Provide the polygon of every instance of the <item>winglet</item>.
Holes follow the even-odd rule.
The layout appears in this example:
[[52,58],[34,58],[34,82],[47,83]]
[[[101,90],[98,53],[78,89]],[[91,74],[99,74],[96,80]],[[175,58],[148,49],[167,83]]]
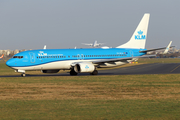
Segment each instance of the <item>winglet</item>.
[[168,46],[167,46],[163,54],[169,53],[168,52],[168,51],[171,45],[172,41],[171,40]]

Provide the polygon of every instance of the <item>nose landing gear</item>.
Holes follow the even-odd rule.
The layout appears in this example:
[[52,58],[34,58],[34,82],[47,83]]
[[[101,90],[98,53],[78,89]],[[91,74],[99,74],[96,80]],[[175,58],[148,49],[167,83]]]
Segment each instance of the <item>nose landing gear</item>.
[[24,77],[27,75],[24,73],[22,73],[21,76]]

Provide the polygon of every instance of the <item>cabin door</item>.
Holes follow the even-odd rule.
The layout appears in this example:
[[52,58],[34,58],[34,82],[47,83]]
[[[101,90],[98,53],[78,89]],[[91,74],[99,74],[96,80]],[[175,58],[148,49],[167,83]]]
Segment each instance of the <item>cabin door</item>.
[[130,57],[133,57],[133,52],[134,51],[130,50]]
[[35,53],[30,52],[29,55],[30,53],[30,61],[31,63],[35,63]]

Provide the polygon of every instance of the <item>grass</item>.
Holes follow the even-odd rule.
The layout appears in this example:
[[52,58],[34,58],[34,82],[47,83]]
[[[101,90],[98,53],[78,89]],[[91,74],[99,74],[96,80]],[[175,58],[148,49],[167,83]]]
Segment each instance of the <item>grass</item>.
[[180,116],[180,74],[174,75],[169,75],[141,75],[98,76],[81,76],[71,77],[73,76],[65,77],[43,77],[11,78],[0,78],[0,118],[5,119],[104,119],[172,119],[178,119]]
[[180,75],[129,75],[125,76],[121,76],[81,76],[71,77],[73,76],[67,77],[38,77],[32,78],[34,77],[22,78],[0,78],[0,91],[1,95],[0,100],[13,99],[21,99],[25,100],[34,99],[38,100],[45,99],[85,99],[83,98],[92,99],[97,99],[95,98],[102,99],[113,100],[120,99],[118,100],[125,99],[162,99],[160,98],[167,99],[180,99]]
[[[104,76],[65,76],[43,77],[26,77],[4,78],[0,77],[0,119],[81,119],[96,119],[100,120],[117,119],[130,119],[134,120],[139,119],[150,119],[161,119],[165,120],[172,119],[180,119],[180,74],[151,75],[126,75]],[[0,75],[17,74],[11,69],[7,67],[3,62],[0,66]],[[158,62],[152,58],[152,61],[146,61],[148,63]],[[29,73],[38,74],[41,72],[34,71]],[[146,62],[139,61],[143,64]],[[168,64],[169,60],[166,61]]]
[[[179,119],[180,115],[179,116],[180,106],[179,102],[170,100],[168,101],[144,100],[107,100],[72,100],[41,100],[35,101],[32,100],[28,101],[1,101],[0,106],[1,107],[6,108],[0,113],[1,119],[78,119],[82,120],[87,119],[98,119],[102,120],[111,119],[164,119],[162,120],[171,119]],[[7,109],[10,108],[12,109]]]

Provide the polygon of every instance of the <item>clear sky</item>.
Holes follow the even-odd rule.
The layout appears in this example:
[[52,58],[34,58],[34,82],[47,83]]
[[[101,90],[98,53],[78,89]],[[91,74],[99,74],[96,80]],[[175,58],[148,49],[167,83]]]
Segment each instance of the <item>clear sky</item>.
[[80,43],[92,43],[96,40],[101,43],[107,43],[104,45],[114,47],[121,45],[129,40],[144,14],[145,13],[150,13],[150,20],[148,32],[147,37],[146,48],[151,48],[164,47],[168,45],[169,41],[173,41],[172,45],[175,45],[179,50],[180,46],[180,0],[0,0],[0,49],[41,49],[45,44],[49,49],[58,48],[74,48],[75,46],[78,48],[87,47]]

